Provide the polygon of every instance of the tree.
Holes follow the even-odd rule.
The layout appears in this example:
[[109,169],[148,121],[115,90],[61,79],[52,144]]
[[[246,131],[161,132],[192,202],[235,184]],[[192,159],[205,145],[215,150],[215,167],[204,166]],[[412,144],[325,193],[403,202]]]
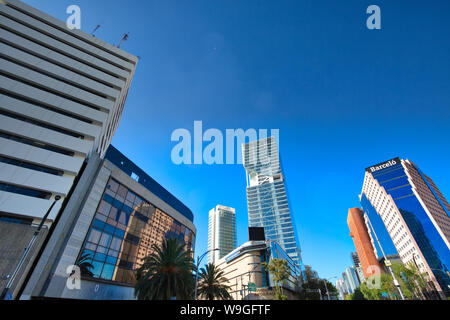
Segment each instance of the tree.
[[266,269],[272,276],[275,283],[275,300],[287,300],[287,296],[283,295],[283,287],[282,287],[285,282],[290,276],[290,270],[286,260],[275,258],[273,258],[269,264],[265,262],[261,264],[266,268]]
[[360,288],[356,288],[354,292],[351,296],[351,300],[367,300],[361,291]]
[[224,273],[213,264],[211,263],[207,265],[206,264],[206,268],[201,268],[199,273],[199,277],[200,281],[198,289],[198,294],[205,297],[209,300],[219,299],[226,300],[232,299],[229,293],[230,287],[224,284],[224,283],[228,281],[224,276]]
[[93,277],[93,272],[90,270],[94,268],[95,267],[91,264],[92,260],[92,257],[89,256],[91,255],[87,253],[83,253],[78,260],[77,264],[80,269],[80,271],[81,275],[86,276]]
[[151,247],[153,251],[150,255],[145,258],[143,264],[136,272],[136,277],[135,294],[139,300],[168,300],[174,297],[178,299],[188,299],[192,298],[194,279],[192,273],[194,268],[194,264],[190,252],[185,250],[185,245],[175,238],[165,239],[161,247],[154,244]]

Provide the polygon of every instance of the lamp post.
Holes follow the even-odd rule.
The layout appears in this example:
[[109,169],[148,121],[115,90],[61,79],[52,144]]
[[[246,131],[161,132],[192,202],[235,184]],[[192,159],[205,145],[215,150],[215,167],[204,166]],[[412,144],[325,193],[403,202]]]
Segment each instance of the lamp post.
[[327,279],[323,279],[325,285],[326,293],[329,301],[330,299],[331,301],[330,296],[327,285],[327,281],[328,281],[334,278],[337,278],[337,276],[333,276],[333,277]]
[[194,296],[194,300],[197,300],[197,295],[198,279],[198,275],[199,271],[198,270],[200,263],[206,254],[207,254],[211,251],[216,251],[220,249],[216,248],[215,249],[211,249],[207,251],[200,256],[197,256],[196,270],[195,285]]
[[56,203],[62,196],[56,195],[53,202],[42,219],[31,239],[24,251],[20,260],[9,279],[9,280],[2,292],[0,298],[0,300],[4,300],[7,296],[10,289],[19,271],[22,267],[35,242],[48,216]]

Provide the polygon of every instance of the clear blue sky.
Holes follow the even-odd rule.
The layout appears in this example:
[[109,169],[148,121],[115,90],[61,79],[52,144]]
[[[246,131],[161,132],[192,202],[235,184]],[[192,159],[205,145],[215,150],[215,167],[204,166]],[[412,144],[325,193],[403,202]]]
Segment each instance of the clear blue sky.
[[[82,29],[90,33],[98,23],[102,25],[95,36],[116,45],[124,33],[130,32],[129,40],[121,48],[141,57],[118,131],[113,141],[115,146],[187,205],[194,212],[197,231],[197,254],[206,251],[208,210],[219,204],[236,207],[239,245],[247,240],[247,217],[244,168],[239,165],[173,165],[170,158],[172,131],[177,128],[193,129],[193,120],[202,120],[204,128],[280,128],[281,154],[305,265],[312,265],[322,277],[340,275],[351,262],[350,253],[354,248],[346,222],[348,208],[359,206],[358,195],[361,190],[365,167],[399,156],[416,162],[426,174],[432,177],[443,193],[450,199],[450,46],[449,1],[311,0],[298,1],[176,0],[141,1],[89,0],[27,0],[26,2],[62,20],[67,19],[67,5],[78,4],[82,11]],[[381,7],[382,31],[366,29],[366,9],[371,3]]]

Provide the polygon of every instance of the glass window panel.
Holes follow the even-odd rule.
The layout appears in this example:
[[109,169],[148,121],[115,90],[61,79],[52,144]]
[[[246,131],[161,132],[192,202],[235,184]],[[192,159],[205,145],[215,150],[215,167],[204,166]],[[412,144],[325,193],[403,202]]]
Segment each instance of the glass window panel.
[[97,245],[89,242],[87,242],[85,246],[85,248],[91,250],[95,251],[97,247]]
[[101,236],[100,240],[99,245],[106,247],[109,247],[111,240],[112,236],[111,235],[107,233],[103,233]]
[[112,240],[110,248],[114,250],[115,250],[119,251],[121,247],[122,240],[116,237],[113,237]]
[[107,217],[102,214],[98,213],[97,213],[95,217],[97,219],[101,221],[106,222],[107,218]]
[[99,207],[97,211],[107,216],[108,216],[110,208],[111,208],[111,204],[103,200],[100,203]]
[[109,233],[112,234],[114,233],[114,229],[116,229],[114,227],[108,224],[105,224],[104,231]]
[[117,257],[109,256],[107,256],[106,261],[106,263],[113,264],[111,265],[116,265],[117,261]]
[[112,250],[110,249],[108,253],[108,255],[114,257],[118,257],[119,252],[114,250]]
[[119,187],[119,184],[115,181],[112,179],[110,179],[108,185],[108,189],[114,192],[118,192],[117,191]]
[[125,234],[125,231],[124,231],[126,227],[122,225],[118,224],[118,228],[116,228],[115,233],[118,237],[123,238]]
[[114,273],[115,266],[110,264],[105,264],[103,268],[102,275],[101,273],[101,278],[108,280],[111,280]]
[[97,247],[97,252],[106,254],[107,250],[107,248],[100,246]]
[[106,255],[101,253],[97,252],[94,257],[94,260],[102,262],[104,262],[106,258]]
[[117,218],[118,209],[116,207],[112,207],[109,213],[109,217],[112,219],[116,220]]
[[93,274],[93,276],[98,278],[100,275],[103,267],[103,263],[95,261],[92,262],[93,268],[91,270]]
[[108,218],[107,221],[108,224],[114,227],[117,225],[117,222],[114,220],[110,218]]
[[98,244],[99,241],[101,236],[101,232],[95,229],[92,229],[90,234],[88,240],[89,241],[92,243]]
[[128,192],[128,193],[126,197],[126,201],[127,200],[132,203],[136,200],[135,199],[136,195],[133,192],[129,191]]
[[117,194],[119,196],[123,199],[125,199],[128,191],[127,188],[122,185],[120,185],[118,189]]
[[118,222],[123,225],[127,225],[128,224],[127,217],[126,213],[123,211],[121,211],[120,214]]

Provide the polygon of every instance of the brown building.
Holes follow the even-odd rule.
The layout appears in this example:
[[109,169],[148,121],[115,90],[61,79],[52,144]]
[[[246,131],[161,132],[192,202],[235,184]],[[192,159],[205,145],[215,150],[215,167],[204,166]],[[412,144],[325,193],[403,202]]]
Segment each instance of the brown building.
[[[352,237],[357,253],[359,257],[364,274],[365,278],[369,277],[376,273],[376,270],[381,270],[381,267],[375,255],[373,247],[371,241],[363,215],[363,211],[358,208],[350,208],[348,212],[347,222],[350,230],[350,236]],[[373,266],[380,268],[379,269],[373,268],[368,267]]]

